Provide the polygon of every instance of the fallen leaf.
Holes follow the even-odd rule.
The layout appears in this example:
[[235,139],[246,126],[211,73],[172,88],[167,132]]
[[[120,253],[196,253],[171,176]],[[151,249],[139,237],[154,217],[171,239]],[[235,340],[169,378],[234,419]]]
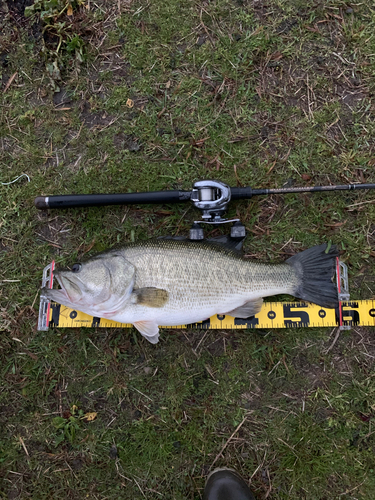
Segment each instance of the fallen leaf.
[[24,349],[24,352],[32,358],[33,360],[38,361],[38,356],[35,354],[31,352],[26,349]]
[[87,421],[93,421],[97,416],[97,412],[89,412],[91,413],[86,413],[84,416],[84,417],[86,420]]
[[67,10],[67,14],[68,16],[72,16],[73,14],[73,9],[71,4],[69,4]]
[[280,60],[283,56],[283,54],[281,52],[277,51],[275,52],[271,55],[270,60],[275,61],[276,61]]
[[343,226],[346,222],[348,220],[344,220],[346,221],[334,223],[330,223],[324,224],[324,226],[329,227],[330,227],[334,228]]
[[370,414],[366,415],[368,414],[364,414],[360,412],[359,411],[358,415],[360,419],[364,422],[365,422],[369,421],[372,417],[372,415]]

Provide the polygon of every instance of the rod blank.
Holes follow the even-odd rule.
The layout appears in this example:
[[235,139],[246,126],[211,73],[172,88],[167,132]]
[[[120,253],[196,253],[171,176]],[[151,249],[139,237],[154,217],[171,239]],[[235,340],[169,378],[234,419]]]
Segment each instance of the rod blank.
[[[99,194],[68,195],[48,196],[40,196],[35,199],[35,205],[39,210],[51,208],[58,209],[64,209],[78,207],[87,207],[113,205],[144,204],[155,204],[176,203],[190,201],[192,193],[191,191],[184,191],[173,190],[169,191],[159,191],[135,193]],[[277,194],[286,194],[306,192],[318,192],[352,190],[371,189],[375,189],[375,184],[359,184],[337,185],[305,187],[294,187],[262,189],[253,189],[250,187],[231,187],[231,200],[249,199],[253,196]]]

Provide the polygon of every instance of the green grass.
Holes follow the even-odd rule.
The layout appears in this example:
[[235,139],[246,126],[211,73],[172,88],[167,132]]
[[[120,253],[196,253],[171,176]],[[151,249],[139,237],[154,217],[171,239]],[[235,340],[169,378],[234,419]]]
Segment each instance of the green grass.
[[[374,139],[375,11],[371,1],[350,5],[339,0],[313,4],[305,0],[257,2],[218,0],[204,4],[171,0],[160,2],[133,1],[128,4],[101,0],[81,8],[75,2],[72,18],[62,14],[49,31],[59,29],[63,41],[56,55],[56,40],[42,36],[43,22],[37,17],[26,20],[18,3],[7,1],[0,16],[0,71],[2,80],[0,134],[0,181],[5,184],[24,173],[30,176],[0,187],[0,498],[132,498],[200,499],[206,476],[213,466],[234,467],[249,481],[257,499],[372,499],[375,495],[373,419],[375,412],[374,358],[375,354],[374,328],[358,328],[342,333],[332,347],[335,332],[323,329],[206,332],[165,330],[158,345],[151,346],[133,330],[58,329],[43,333],[36,331],[41,270],[54,258],[60,265],[127,241],[169,234],[185,235],[199,214],[187,205],[110,207],[42,213],[35,210],[33,200],[37,195],[187,189],[198,179],[217,178],[233,186],[272,187],[338,183],[375,182]],[[374,298],[374,201],[372,192],[277,196],[230,204],[228,216],[238,215],[247,227],[246,254],[265,261],[282,261],[287,255],[328,240],[338,245],[349,268],[351,295],[353,299]],[[81,417],[90,412],[98,415],[91,421]],[[61,78],[51,72],[53,62],[59,69]]]

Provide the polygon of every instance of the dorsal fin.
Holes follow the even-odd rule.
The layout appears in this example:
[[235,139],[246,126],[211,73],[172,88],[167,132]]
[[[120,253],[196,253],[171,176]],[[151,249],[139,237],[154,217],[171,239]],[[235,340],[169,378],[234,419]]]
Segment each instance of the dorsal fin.
[[240,253],[241,253],[245,237],[243,238],[233,238],[229,235],[224,235],[216,237],[210,238],[204,241],[211,242],[212,242],[220,245],[224,247],[229,250],[236,251]]

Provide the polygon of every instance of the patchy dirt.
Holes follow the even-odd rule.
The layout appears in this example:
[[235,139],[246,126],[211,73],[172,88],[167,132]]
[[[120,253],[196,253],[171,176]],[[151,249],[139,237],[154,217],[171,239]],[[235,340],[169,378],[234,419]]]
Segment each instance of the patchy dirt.
[[123,133],[119,133],[114,136],[114,137],[113,141],[115,146],[120,150],[126,150],[134,152],[136,152],[140,150],[142,146],[139,142],[138,138],[132,135],[127,135]]
[[352,110],[368,96],[368,93],[365,86],[358,87],[360,86],[353,84],[349,81],[346,85],[342,84],[337,84],[334,89],[335,95],[341,97],[341,102],[345,105],[351,110]]
[[277,53],[270,56],[272,63],[272,56],[277,63],[270,66],[270,61],[265,60],[265,66],[261,74],[258,87],[258,94],[262,97],[276,98],[287,105],[301,109],[305,113],[310,114],[329,102],[335,102],[338,96],[342,104],[352,110],[368,96],[366,85],[358,85],[358,81],[353,81],[342,74],[342,67],[337,62],[335,57],[331,56],[329,60],[324,59],[324,65],[320,56],[316,56],[315,60],[316,72],[321,74],[330,83],[321,88],[315,85],[314,90],[309,82],[308,76],[309,72],[302,67],[293,62],[283,58],[281,54]]
[[317,423],[321,423],[326,421],[331,417],[333,416],[335,412],[332,408],[322,406],[322,407],[317,408],[314,414],[314,417]]
[[350,350],[353,352],[357,352],[357,359],[360,359],[359,366],[363,369],[369,374],[373,369],[375,364],[375,342],[374,329],[363,327],[361,328],[354,328],[351,332],[351,337]]
[[53,94],[53,103],[55,107],[70,107],[73,103],[73,102],[70,97],[68,92],[64,87],[60,87],[60,91]]
[[40,223],[36,231],[37,236],[43,241],[47,243],[55,249],[58,254],[58,250],[62,249],[66,243],[69,237],[70,227],[70,222],[65,219],[63,215],[50,218],[50,215],[46,212],[40,211],[35,214],[37,219]]
[[292,28],[298,24],[298,20],[294,18],[284,19],[277,27],[276,26],[275,33],[279,35],[282,34],[286,34],[292,30]]
[[102,129],[115,122],[115,117],[111,115],[104,112],[99,113],[91,111],[91,106],[89,102],[85,101],[81,105],[81,112],[80,117],[87,127],[91,129]]
[[12,15],[24,16],[25,8],[30,6],[34,4],[34,0],[5,0],[6,5],[7,4],[9,11]]
[[347,376],[351,377],[353,375],[352,360],[346,356],[337,355],[333,355],[331,363],[332,369],[333,367],[334,372],[338,373],[341,375]]
[[329,374],[324,370],[324,362],[318,362],[320,363],[310,361],[308,355],[301,351],[298,355],[291,360],[293,367],[303,376],[307,379],[306,390],[311,390],[316,389],[319,387],[325,387],[325,381]]
[[13,404],[3,404],[1,405],[0,406],[0,423],[3,424],[9,422],[9,418],[14,415],[16,410]]
[[99,73],[106,72],[110,73],[113,84],[118,85],[130,84],[135,80],[130,74],[130,64],[126,62],[118,51],[101,54],[101,58],[100,67],[98,71]]
[[[32,19],[25,17],[25,8],[33,5],[34,0],[6,0],[1,2],[0,11],[0,27],[3,21],[5,27],[4,34],[10,35],[10,39],[9,42],[15,42],[19,40],[20,33],[20,29],[26,30],[30,37],[37,41],[41,38],[42,34],[41,26],[39,20]],[[6,44],[10,51],[12,50],[12,43]],[[5,24],[6,20],[8,24]]]
[[225,338],[223,337],[215,340],[208,345],[206,346],[206,350],[214,357],[223,355],[225,352]]

